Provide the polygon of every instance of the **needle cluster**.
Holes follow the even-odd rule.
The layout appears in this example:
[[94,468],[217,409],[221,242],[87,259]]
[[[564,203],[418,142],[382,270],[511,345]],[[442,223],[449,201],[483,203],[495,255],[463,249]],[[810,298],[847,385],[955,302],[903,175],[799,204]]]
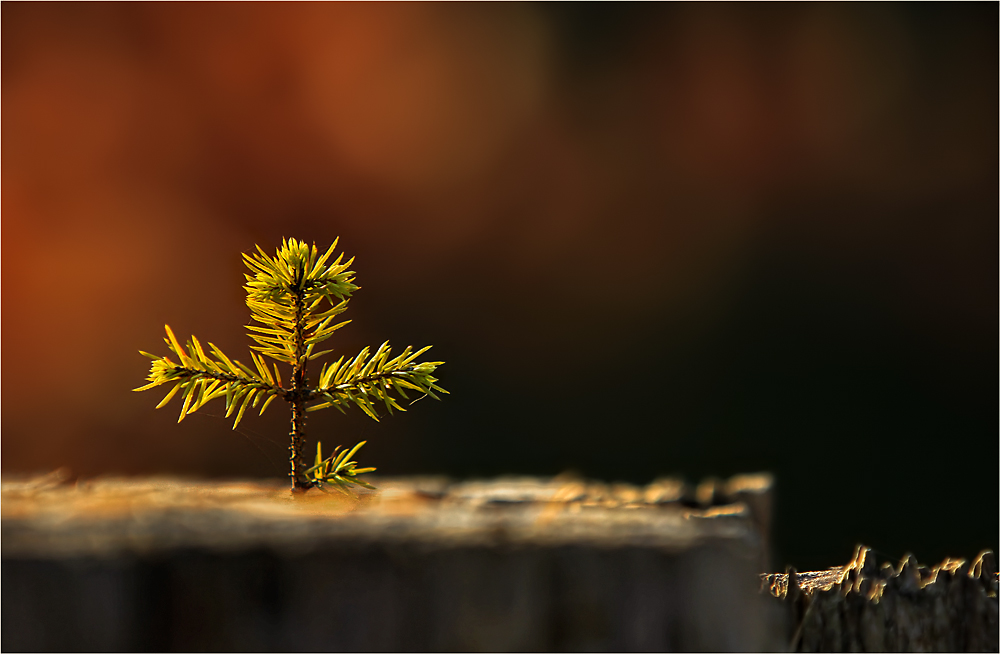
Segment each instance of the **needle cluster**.
[[[357,476],[375,468],[358,468],[351,459],[364,442],[349,450],[336,449],[326,460],[322,456],[319,442],[315,464],[307,468],[302,460],[307,412],[332,407],[342,411],[354,405],[377,421],[382,407],[389,413],[404,410],[397,398],[410,399],[406,391],[436,398],[435,391],[446,394],[432,374],[444,362],[420,362],[416,361],[430,346],[415,351],[409,346],[394,357],[387,341],[373,352],[367,346],[354,357],[323,364],[316,385],[310,385],[306,374],[308,361],[330,354],[333,350],[313,351],[349,321],[335,322],[358,287],[354,283],[353,258],[343,262],[343,253],[331,261],[337,241],[321,256],[315,246],[287,238],[272,258],[258,246],[256,253],[242,255],[251,273],[246,276],[247,305],[255,324],[245,326],[254,342],[251,353],[252,367],[230,358],[211,342],[206,350],[194,335],[183,348],[167,324],[165,343],[176,359],[140,352],[152,360],[146,385],[133,390],[142,391],[166,384],[174,385],[156,408],[162,407],[179,394],[182,402],[179,421],[216,398],[225,398],[227,418],[235,413],[234,430],[248,408],[260,408],[261,415],[276,397],[291,405],[289,458],[292,489],[329,485],[344,491],[353,484],[370,487]],[[291,366],[290,376],[284,383],[277,363]],[[265,357],[274,360],[269,367]]]

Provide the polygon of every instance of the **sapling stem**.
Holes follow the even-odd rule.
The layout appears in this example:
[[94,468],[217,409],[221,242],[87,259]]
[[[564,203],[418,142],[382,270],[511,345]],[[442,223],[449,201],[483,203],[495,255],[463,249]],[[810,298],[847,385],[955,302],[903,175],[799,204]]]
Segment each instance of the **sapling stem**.
[[306,489],[312,486],[312,482],[300,477],[300,471],[305,469],[304,462],[300,460],[305,438],[305,403],[301,393],[307,386],[305,380],[307,361],[304,342],[303,325],[305,308],[303,294],[301,290],[301,279],[292,290],[295,310],[295,328],[293,332],[295,359],[292,376],[291,401],[290,463],[290,477],[292,490]]

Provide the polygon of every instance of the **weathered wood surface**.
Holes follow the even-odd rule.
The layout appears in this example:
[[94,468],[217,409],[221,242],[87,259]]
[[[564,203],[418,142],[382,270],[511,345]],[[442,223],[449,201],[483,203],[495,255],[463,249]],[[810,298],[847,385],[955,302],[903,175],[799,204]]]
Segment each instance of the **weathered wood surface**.
[[971,563],[961,559],[947,559],[935,567],[921,566],[909,555],[895,567],[887,562],[877,569],[869,549],[859,545],[852,561],[846,565],[819,572],[796,572],[792,567],[784,574],[762,575],[762,589],[784,602],[789,612],[791,631],[789,645],[791,651],[817,652],[998,652],[998,583],[996,563],[992,552],[984,551]]
[[378,491],[352,499],[315,491],[295,496],[277,485],[254,482],[205,483],[166,479],[110,479],[67,485],[55,479],[3,480],[2,535],[4,610],[2,636],[4,650],[356,650],[442,651],[551,650],[761,650],[781,645],[772,607],[757,591],[770,513],[770,480],[765,476],[746,476],[693,488],[665,479],[645,487],[599,484],[570,479],[515,478],[458,483],[436,478],[381,479]]

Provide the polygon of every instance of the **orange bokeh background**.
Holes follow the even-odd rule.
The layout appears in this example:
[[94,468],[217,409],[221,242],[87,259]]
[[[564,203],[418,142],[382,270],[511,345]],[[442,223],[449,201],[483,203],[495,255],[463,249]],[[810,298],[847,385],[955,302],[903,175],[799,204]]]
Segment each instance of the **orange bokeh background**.
[[[293,236],[325,245],[339,235],[362,285],[335,346],[346,355],[389,338],[397,345],[434,343],[448,397],[377,424],[359,416],[312,414],[309,433],[332,443],[369,439],[364,459],[387,473],[551,474],[570,469],[598,477],[647,481],[659,473],[701,475],[772,469],[782,489],[780,546],[800,566],[841,561],[859,538],[916,549],[921,559],[996,545],[997,190],[997,6],[632,4],[4,3],[2,24],[3,154],[3,471],[24,473],[68,465],[79,475],[162,472],[220,476],[283,475],[284,415],[275,409],[234,435],[219,408],[175,425],[177,406],[153,412],[159,395],[130,393],[148,369],[137,349],[160,352],[163,323],[246,359],[241,253]],[[927,511],[945,511],[954,544],[915,528]],[[971,526],[976,497],[986,497],[988,521]],[[929,491],[920,475],[954,465]],[[990,465],[971,473],[956,462],[981,457]],[[878,502],[904,508],[888,521],[875,507]]]

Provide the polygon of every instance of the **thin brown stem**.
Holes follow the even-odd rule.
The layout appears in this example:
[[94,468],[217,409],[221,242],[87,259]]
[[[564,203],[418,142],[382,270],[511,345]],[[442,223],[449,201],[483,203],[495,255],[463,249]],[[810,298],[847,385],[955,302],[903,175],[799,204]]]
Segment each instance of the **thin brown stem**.
[[305,309],[304,293],[301,288],[301,282],[293,286],[292,291],[295,313],[295,324],[293,334],[293,342],[295,350],[295,362],[293,367],[290,393],[286,397],[292,404],[291,426],[289,452],[291,486],[293,490],[305,490],[313,485],[301,475],[307,468],[302,458],[305,436],[305,426],[306,418],[305,403],[309,390],[306,383],[306,370],[307,360],[304,333]]

